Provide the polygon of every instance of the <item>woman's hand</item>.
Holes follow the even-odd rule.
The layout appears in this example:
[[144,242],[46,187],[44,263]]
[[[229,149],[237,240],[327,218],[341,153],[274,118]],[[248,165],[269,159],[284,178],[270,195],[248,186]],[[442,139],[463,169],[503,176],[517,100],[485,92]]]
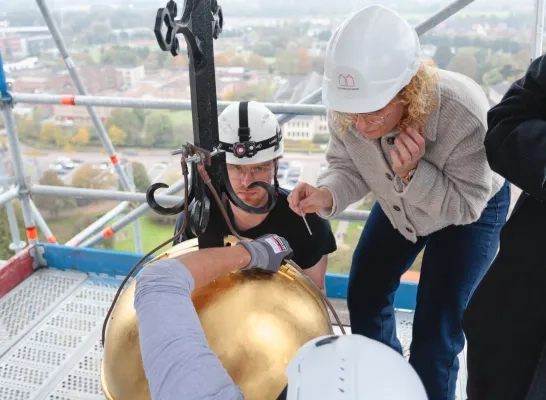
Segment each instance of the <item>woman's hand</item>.
[[305,215],[305,213],[315,213],[324,208],[331,208],[333,205],[333,200],[331,192],[325,188],[319,189],[308,184],[299,182],[287,198],[290,207],[297,215]]
[[401,133],[395,140],[396,150],[391,150],[392,170],[404,180],[412,170],[416,169],[420,159],[425,155],[425,146],[424,129],[408,128],[406,131]]

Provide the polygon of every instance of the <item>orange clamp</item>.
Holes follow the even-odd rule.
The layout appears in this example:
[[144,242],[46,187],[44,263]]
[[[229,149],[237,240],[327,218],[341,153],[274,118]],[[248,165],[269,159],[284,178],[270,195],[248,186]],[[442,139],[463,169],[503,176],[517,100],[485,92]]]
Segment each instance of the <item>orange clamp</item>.
[[27,238],[29,241],[38,239],[38,232],[36,227],[34,226],[32,227],[30,227],[26,228],[26,234]]
[[60,102],[62,105],[73,106],[75,105],[75,96],[73,95],[62,95],[60,101]]
[[114,231],[112,227],[111,226],[106,228],[102,231],[102,235],[106,238],[109,238],[113,236],[115,232]]

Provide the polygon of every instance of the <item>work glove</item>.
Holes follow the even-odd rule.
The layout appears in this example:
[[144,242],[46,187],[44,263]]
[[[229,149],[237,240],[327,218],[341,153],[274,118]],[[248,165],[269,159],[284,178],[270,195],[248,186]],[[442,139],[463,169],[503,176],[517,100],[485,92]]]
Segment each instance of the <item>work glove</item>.
[[294,253],[286,239],[274,234],[268,234],[259,237],[252,241],[246,240],[242,240],[237,243],[239,245],[243,245],[249,252],[251,256],[251,261],[243,270],[255,268],[274,273],[279,271],[281,265],[287,258],[291,258]]

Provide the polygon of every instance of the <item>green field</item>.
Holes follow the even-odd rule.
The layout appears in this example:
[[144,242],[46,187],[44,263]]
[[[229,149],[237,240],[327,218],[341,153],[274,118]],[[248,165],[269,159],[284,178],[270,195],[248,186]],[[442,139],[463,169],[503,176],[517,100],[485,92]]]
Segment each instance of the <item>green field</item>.
[[189,110],[183,110],[181,111],[173,111],[169,113],[174,124],[177,125],[191,125],[192,123],[192,112]]

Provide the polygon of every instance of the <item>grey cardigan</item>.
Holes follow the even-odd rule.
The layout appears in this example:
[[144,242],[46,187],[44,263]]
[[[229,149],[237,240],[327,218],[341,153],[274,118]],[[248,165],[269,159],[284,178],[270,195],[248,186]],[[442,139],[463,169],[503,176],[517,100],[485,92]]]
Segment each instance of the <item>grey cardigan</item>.
[[371,191],[375,194],[380,205],[395,228],[410,241],[416,242],[418,236],[426,236],[447,226],[470,224],[478,219],[491,197],[496,194],[504,182],[504,178],[492,171],[488,164],[483,142],[487,128],[487,114],[489,103],[479,84],[460,74],[438,69],[440,78],[437,87],[440,104],[430,116],[426,125],[426,144],[425,155],[420,161],[417,169],[409,185],[405,186],[391,168],[390,152],[395,146],[389,138],[397,135],[399,131],[393,131],[380,139],[370,140],[361,135],[354,127],[342,132],[340,126],[328,115],[331,139],[325,156],[330,166],[318,179],[317,187],[329,189],[333,195],[333,209],[322,209],[318,214],[324,218],[331,218],[342,212],[351,204],[361,199]]

